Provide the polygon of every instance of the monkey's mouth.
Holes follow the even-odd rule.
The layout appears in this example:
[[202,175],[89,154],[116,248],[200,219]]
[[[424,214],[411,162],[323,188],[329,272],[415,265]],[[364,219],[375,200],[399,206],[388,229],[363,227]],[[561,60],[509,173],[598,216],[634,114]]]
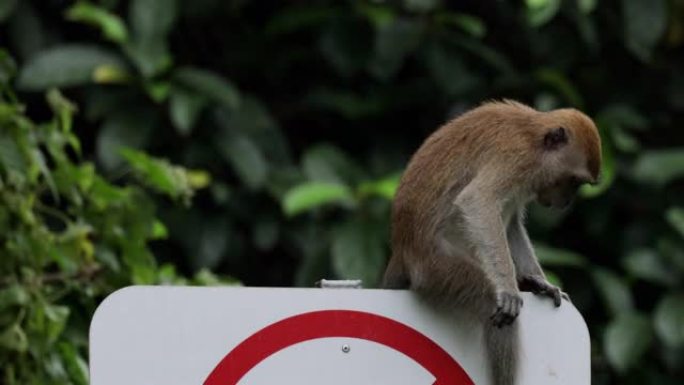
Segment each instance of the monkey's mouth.
[[559,200],[545,199],[541,198],[537,200],[539,204],[546,208],[550,208],[555,209],[562,210],[566,209],[571,206],[572,202],[572,199]]

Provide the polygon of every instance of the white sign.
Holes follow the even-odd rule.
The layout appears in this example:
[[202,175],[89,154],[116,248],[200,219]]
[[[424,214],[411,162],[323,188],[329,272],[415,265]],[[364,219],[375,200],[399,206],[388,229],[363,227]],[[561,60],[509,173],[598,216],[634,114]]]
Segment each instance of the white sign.
[[[210,288],[188,287],[130,287],[114,292],[100,306],[93,317],[90,333],[90,361],[91,385],[320,385],[379,384],[406,385],[489,385],[486,357],[483,352],[481,327],[475,323],[436,312],[408,291],[353,289]],[[524,306],[519,317],[521,341],[520,385],[590,385],[590,349],[588,332],[582,317],[570,303],[564,301],[560,308],[555,308],[550,300],[523,293]]]

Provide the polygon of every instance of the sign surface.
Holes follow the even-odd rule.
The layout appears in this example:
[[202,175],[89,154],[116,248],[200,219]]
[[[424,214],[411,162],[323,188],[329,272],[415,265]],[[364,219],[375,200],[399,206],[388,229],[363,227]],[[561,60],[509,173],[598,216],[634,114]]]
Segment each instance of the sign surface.
[[[479,325],[463,316],[440,314],[407,291],[340,289],[210,288],[186,287],[129,287],[113,293],[100,305],[92,321],[90,335],[90,368],[92,385],[189,385],[260,385],[273,384],[292,385],[323,384],[490,385],[482,342],[482,331]],[[525,305],[519,318],[521,339],[520,385],[590,385],[589,338],[585,323],[575,308],[565,300],[560,308],[554,308],[550,300],[523,293]]]

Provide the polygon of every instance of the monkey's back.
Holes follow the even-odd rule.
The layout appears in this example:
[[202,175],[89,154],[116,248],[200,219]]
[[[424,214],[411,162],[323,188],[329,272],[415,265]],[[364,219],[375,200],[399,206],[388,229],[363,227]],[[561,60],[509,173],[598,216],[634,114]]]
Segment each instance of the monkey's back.
[[507,167],[516,168],[519,161],[518,152],[529,152],[529,142],[535,138],[537,127],[528,123],[540,112],[516,102],[505,101],[484,104],[444,124],[428,137],[411,158],[399,184],[392,208],[392,249],[395,254],[424,252],[426,248],[433,247],[431,236],[435,234],[446,216],[452,214],[453,206],[452,201],[465,186],[470,182],[483,163],[494,157],[501,159],[509,159]]

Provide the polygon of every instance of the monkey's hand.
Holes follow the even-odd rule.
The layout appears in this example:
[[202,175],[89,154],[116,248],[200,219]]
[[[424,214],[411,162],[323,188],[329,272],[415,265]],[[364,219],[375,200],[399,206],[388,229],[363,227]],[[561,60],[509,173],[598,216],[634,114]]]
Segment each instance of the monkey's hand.
[[569,296],[554,285],[550,284],[543,276],[537,275],[527,275],[519,279],[520,290],[525,291],[529,291],[535,294],[546,296],[552,298],[556,307],[560,306],[563,298],[570,301]]
[[517,317],[519,315],[520,309],[523,305],[523,301],[518,292],[500,290],[496,292],[496,308],[493,315],[490,317],[495,326],[502,327],[505,325],[510,325]]

